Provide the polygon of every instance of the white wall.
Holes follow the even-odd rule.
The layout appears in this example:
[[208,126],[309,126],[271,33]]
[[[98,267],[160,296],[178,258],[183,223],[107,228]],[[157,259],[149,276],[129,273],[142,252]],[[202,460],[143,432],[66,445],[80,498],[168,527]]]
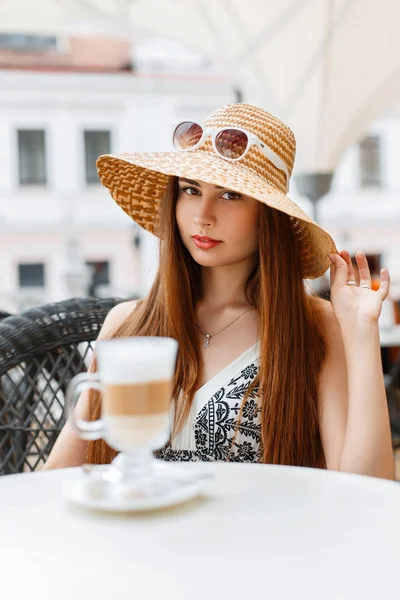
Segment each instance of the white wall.
[[[351,253],[362,250],[369,254],[382,254],[382,264],[390,269],[392,281],[391,293],[396,298],[400,300],[400,132],[400,119],[390,114],[373,123],[365,133],[377,135],[381,138],[382,187],[360,187],[360,161],[358,144],[351,147],[345,152],[335,172],[330,193],[320,201],[318,211],[320,224],[331,233],[339,249],[348,249]],[[310,202],[298,195],[293,184],[291,195],[307,212],[311,212]]]
[[[130,74],[48,73],[0,70],[0,308],[17,311],[26,301],[18,288],[17,265],[22,262],[46,262],[46,285],[42,295],[44,301],[56,301],[71,295],[65,279],[67,236],[76,236],[79,241],[76,261],[110,260],[111,279],[110,293],[118,295],[145,294],[152,282],[157,264],[157,243],[154,237],[144,232],[139,251],[133,247],[133,223],[114,202],[103,187],[85,185],[83,130],[88,129],[107,129],[111,131],[112,152],[170,149],[171,124],[184,112],[190,111],[194,118],[201,118],[222,104],[235,101],[230,81],[193,76],[159,77],[134,76]],[[46,130],[46,149],[48,182],[46,186],[18,186],[17,130],[22,128],[37,128]]]

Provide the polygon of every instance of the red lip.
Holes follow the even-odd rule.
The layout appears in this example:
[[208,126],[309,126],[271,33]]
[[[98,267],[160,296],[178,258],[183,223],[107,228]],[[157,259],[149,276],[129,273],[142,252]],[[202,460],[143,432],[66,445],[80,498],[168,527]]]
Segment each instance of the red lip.
[[213,248],[222,242],[209,237],[208,236],[194,235],[193,238],[195,245],[201,249],[207,250]]

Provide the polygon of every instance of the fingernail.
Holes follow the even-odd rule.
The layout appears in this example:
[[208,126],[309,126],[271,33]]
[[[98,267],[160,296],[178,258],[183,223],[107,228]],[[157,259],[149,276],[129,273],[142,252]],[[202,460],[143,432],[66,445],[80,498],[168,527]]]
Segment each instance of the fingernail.
[[328,255],[330,260],[333,264],[336,262],[336,256],[334,254],[330,254]]

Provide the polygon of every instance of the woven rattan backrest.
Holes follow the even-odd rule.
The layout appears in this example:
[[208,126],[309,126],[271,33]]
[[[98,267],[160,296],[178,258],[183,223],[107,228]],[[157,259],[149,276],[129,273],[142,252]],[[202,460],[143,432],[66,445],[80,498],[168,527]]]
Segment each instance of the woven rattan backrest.
[[104,299],[82,298],[44,305],[0,320],[0,475],[37,470],[44,464],[65,421],[64,410],[64,396],[67,385],[74,375],[86,370],[89,364],[93,347],[106,315],[113,306],[122,300],[114,298]]

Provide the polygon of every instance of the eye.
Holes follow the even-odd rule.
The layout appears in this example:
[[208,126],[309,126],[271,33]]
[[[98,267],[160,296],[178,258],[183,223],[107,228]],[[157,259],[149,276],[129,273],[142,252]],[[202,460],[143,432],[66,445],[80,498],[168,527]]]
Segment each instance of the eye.
[[189,195],[198,195],[201,193],[196,188],[187,186],[189,187],[184,187],[180,189],[181,193],[185,193]]
[[225,191],[227,192],[222,192],[224,193],[220,196],[228,200],[237,200],[242,198],[242,195],[238,193],[231,191]]

